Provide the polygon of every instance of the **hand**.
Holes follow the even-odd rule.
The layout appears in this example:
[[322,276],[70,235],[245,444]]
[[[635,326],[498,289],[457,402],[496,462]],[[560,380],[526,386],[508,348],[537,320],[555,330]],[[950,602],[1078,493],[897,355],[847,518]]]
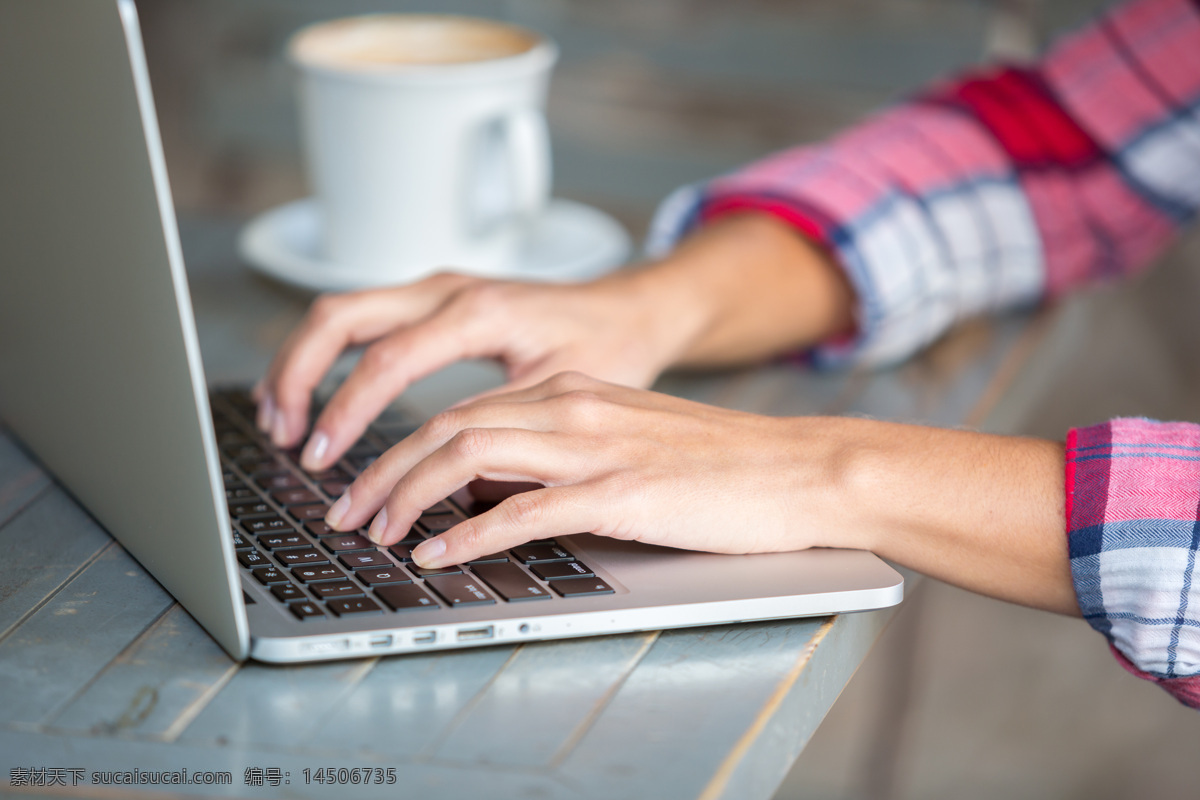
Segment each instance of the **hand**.
[[522,493],[420,545],[412,554],[421,567],[460,563],[539,538],[582,532],[675,547],[725,553],[777,551],[826,546],[866,549],[944,581],[985,595],[1078,615],[1063,531],[1063,451],[1061,443],[851,418],[774,418],[727,410],[567,373],[520,391],[488,397],[440,414],[374,462],[333,506],[326,521],[340,531],[362,527],[375,516],[368,535],[384,546],[400,540],[423,510],[474,479],[532,482],[543,487]]
[[486,357],[498,360],[507,370],[509,390],[532,385],[569,367],[635,386],[646,386],[675,358],[674,337],[663,327],[681,320],[668,314],[629,277],[622,276],[586,285],[521,284],[446,273],[404,287],[320,297],[281,349],[255,394],[259,402],[259,427],[270,431],[276,445],[293,446],[305,432],[312,392],[345,347],[369,344],[357,365],[317,419],[301,460],[309,470],[321,470],[336,461],[386,406],[416,380],[457,360]]
[[675,547],[729,553],[793,550],[826,543],[823,522],[836,514],[831,436],[822,436],[820,420],[773,418],[717,408],[665,395],[606,383],[575,373],[564,373],[524,390],[489,397],[438,415],[382,456],[357,479],[330,512],[328,523],[342,531],[362,527],[375,516],[368,535],[383,546],[400,541],[423,510],[474,479],[533,482],[543,487],[511,496],[491,509],[422,544],[412,555],[423,567],[460,563],[539,538],[582,532]]
[[565,369],[582,371],[602,379],[644,388],[669,366],[715,366],[754,362],[848,330],[854,298],[841,270],[826,255],[776,219],[756,213],[710,222],[683,241],[669,257],[583,285],[522,284],[443,273],[408,287],[320,297],[280,350],[254,396],[259,403],[258,425],[280,446],[293,447],[305,433],[311,394],[344,348],[368,344],[361,361],[318,419],[302,455],[302,465],[313,471],[335,462],[380,411],[415,380],[459,359],[486,357],[500,361],[510,379],[503,391],[529,387]]

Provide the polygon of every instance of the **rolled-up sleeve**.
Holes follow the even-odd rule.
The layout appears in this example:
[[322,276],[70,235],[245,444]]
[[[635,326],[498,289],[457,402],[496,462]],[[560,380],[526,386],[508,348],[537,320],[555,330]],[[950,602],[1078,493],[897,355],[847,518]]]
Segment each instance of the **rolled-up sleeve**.
[[929,89],[869,119],[829,142],[789,150],[717,179],[678,190],[661,205],[648,241],[649,255],[660,255],[691,228],[720,215],[753,210],[773,214],[828,250],[845,271],[857,297],[855,336],[819,345],[811,354],[816,365],[887,364],[911,356],[961,319],[982,312],[1032,304],[1082,284],[1132,274],[1148,264],[1200,207],[1200,7],[1190,0],[1140,0],[1122,5],[1060,41],[1036,64],[988,68]]
[[1079,605],[1086,621],[1107,638],[1118,660],[1133,674],[1156,682],[1186,705],[1200,709],[1200,575],[1196,571],[1197,552],[1200,547],[1200,424],[1165,423],[1144,419],[1118,419],[1104,424],[1070,431],[1066,446],[1066,516],[1071,568]]

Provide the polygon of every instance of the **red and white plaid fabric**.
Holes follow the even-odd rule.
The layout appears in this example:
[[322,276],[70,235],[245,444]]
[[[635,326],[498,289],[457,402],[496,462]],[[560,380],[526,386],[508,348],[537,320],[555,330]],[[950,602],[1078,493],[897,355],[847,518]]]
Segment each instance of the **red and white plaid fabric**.
[[[1126,276],[1146,267],[1200,208],[1200,0],[1136,0],[1120,6],[1055,45],[1038,64],[990,67],[931,88],[825,143],[784,151],[729,175],[676,191],[659,209],[646,247],[650,256],[665,252],[687,230],[719,215],[749,210],[771,212],[828,249],[845,270],[857,293],[857,332],[852,338],[816,346],[810,355],[817,366],[890,363],[908,357],[961,319],[981,312],[1035,303],[1087,283]],[[1097,569],[1076,565],[1076,588],[1089,621],[1111,640],[1126,662],[1195,706],[1200,695],[1200,595],[1189,601],[1197,538],[1178,535],[1165,547],[1115,547],[1079,558],[1098,558]],[[1090,476],[1125,463],[1126,453],[1070,463],[1087,465],[1088,482],[1074,484],[1076,509],[1102,503],[1109,517],[1069,519],[1074,553],[1076,532],[1120,518],[1123,533],[1159,541],[1158,507],[1151,499],[1167,491],[1194,495],[1200,485],[1200,462],[1152,448],[1139,457],[1137,469],[1108,484],[1103,499]],[[1166,593],[1178,600],[1170,623],[1125,608],[1130,597]],[[1171,524],[1196,525],[1195,505],[1187,514],[1172,506]],[[1096,587],[1118,573],[1124,589],[1111,592]],[[1138,436],[1154,443],[1156,424],[1142,421]],[[1200,427],[1182,426],[1200,442]],[[1146,626],[1168,626],[1151,636]],[[1173,641],[1171,657],[1161,645]]]

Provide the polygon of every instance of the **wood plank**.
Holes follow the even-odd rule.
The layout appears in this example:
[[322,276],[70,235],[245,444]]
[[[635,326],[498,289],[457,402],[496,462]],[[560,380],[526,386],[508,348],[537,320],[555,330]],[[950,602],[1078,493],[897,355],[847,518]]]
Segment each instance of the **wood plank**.
[[477,649],[383,659],[340,705],[327,716],[312,737],[329,753],[371,753],[391,759],[410,759],[427,756],[456,719],[502,671],[519,647],[489,647]]
[[6,431],[0,426],[0,528],[26,506],[39,494],[47,489],[51,483],[47,475],[21,451]]
[[180,605],[176,604],[128,649],[116,658],[87,689],[50,722],[53,729],[102,735],[170,737],[189,722],[213,693],[220,689],[237,665]]
[[[827,618],[758,623],[663,633],[578,745],[554,772],[580,788],[604,786],[606,796],[629,797],[683,798],[698,796],[719,764],[727,756],[741,732],[749,730],[778,684],[792,672]],[[786,766],[780,766],[780,781]]]
[[0,706],[0,723],[39,724],[54,716],[58,709],[76,695],[113,659],[174,603],[170,597],[124,550],[114,543],[103,554],[60,590],[0,643],[0,685],[4,685],[4,701]]
[[638,634],[525,645],[432,751],[436,761],[535,768],[549,765],[564,747],[567,753],[602,711],[609,697],[637,665],[656,637],[653,633]]
[[975,320],[958,327],[917,359],[895,368],[872,373],[861,394],[845,409],[845,413],[864,414],[877,418],[945,426],[964,424],[973,409],[988,390],[999,368],[1019,341],[1030,320],[1024,316],[1011,316],[994,320]]
[[322,743],[312,737],[321,719],[343,708],[347,694],[376,664],[377,658],[303,665],[285,666],[249,662],[243,665],[232,678],[179,735],[179,740],[196,744],[247,745],[267,745],[278,748]]
[[700,800],[730,799],[772,796],[786,776],[790,766],[799,755],[896,610],[892,608],[873,612],[840,615],[832,619],[828,630],[779,682],[750,725],[711,774],[711,778],[700,795]]
[[55,487],[45,492],[0,530],[0,549],[5,555],[0,560],[0,642],[24,618],[61,588],[72,576],[112,543],[111,537],[59,488]]
[[[553,776],[510,770],[429,764],[411,765],[363,754],[331,756],[324,752],[284,750],[260,746],[221,746],[183,742],[134,741],[117,737],[92,737],[57,734],[36,734],[0,727],[0,796],[6,792],[10,767],[48,765],[84,768],[90,784],[80,786],[74,796],[111,798],[220,797],[240,797],[255,800],[274,797],[319,798],[335,797],[346,800],[394,800],[407,797],[452,798],[538,798],[542,800],[568,800],[597,794],[579,792]],[[136,770],[153,771],[188,769],[190,775],[198,771],[225,771],[231,773],[232,785],[124,786],[90,785],[92,771]],[[397,782],[390,785],[325,785],[305,781],[304,770],[321,768],[394,768]],[[278,768],[287,784],[278,787],[246,785],[247,768]]]
[[794,416],[828,413],[839,404],[838,400],[847,390],[848,384],[856,378],[852,373],[845,371],[824,373],[816,372],[802,365],[779,362],[738,370],[726,370],[702,373],[686,372],[672,372],[661,377],[654,386],[655,390],[709,404],[761,414]]

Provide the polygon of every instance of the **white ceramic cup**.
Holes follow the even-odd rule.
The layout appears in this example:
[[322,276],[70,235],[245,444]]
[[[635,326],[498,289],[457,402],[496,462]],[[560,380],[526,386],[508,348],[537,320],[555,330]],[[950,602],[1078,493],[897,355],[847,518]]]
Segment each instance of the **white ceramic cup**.
[[288,52],[299,73],[299,101],[308,172],[323,219],[325,254],[331,264],[378,271],[380,283],[411,281],[446,267],[483,275],[502,275],[514,266],[519,250],[549,199],[551,167],[544,111],[546,88],[558,51],[551,41],[527,29],[491,20],[455,16],[390,14],[349,18],[316,24],[294,34]]

